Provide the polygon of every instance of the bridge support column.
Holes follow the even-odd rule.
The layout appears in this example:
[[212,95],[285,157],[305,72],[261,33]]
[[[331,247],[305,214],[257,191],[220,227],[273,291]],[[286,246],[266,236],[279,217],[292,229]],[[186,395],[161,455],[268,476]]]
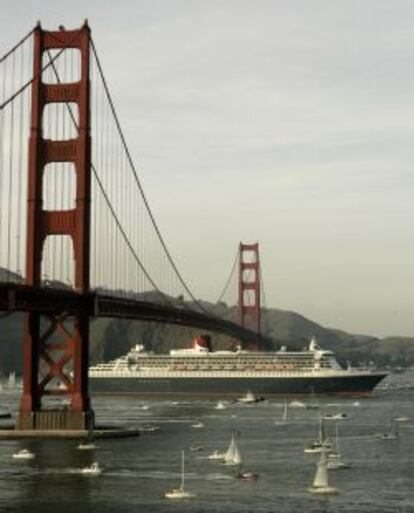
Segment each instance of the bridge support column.
[[239,248],[239,319],[240,325],[244,328],[250,329],[254,331],[258,334],[257,338],[251,345],[254,350],[258,350],[258,341],[261,330],[260,307],[260,274],[259,251],[259,243],[249,244],[240,243]]
[[[90,256],[91,151],[90,128],[90,30],[86,22],[79,30],[43,31],[39,24],[34,31],[34,45],[31,117],[31,127],[29,145],[27,242],[26,273],[27,284],[33,287],[43,287],[41,269],[43,248],[46,238],[55,235],[68,235],[72,240],[76,291],[85,295],[89,290]],[[44,312],[27,314],[24,345],[23,386],[17,429],[84,429],[93,424],[93,413],[90,408],[88,384],[89,316],[82,309],[82,301],[79,301],[79,308],[70,314],[46,306]],[[43,185],[45,166],[56,162],[68,162],[73,164],[76,177],[76,199],[74,208],[67,210],[43,210]],[[52,103],[76,104],[78,113],[76,138],[65,140],[44,139],[42,125],[45,106]],[[42,79],[42,68],[52,54],[48,51],[63,52],[68,49],[78,51],[80,55],[80,79],[76,82],[64,83],[56,76],[56,83],[45,83]],[[49,395],[69,400],[57,409],[48,402]]]

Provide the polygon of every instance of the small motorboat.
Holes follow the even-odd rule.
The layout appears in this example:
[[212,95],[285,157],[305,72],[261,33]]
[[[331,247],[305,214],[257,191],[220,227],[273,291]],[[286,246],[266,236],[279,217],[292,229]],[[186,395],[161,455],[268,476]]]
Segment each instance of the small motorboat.
[[264,397],[260,396],[256,397],[249,389],[245,396],[242,397],[237,399],[237,402],[244,404],[253,404],[264,400]]
[[225,456],[226,453],[224,453],[220,452],[216,450],[208,456],[208,459],[213,460],[224,460]]
[[342,460],[340,455],[337,456],[337,457],[333,459],[329,459],[327,463],[327,469],[330,470],[337,470],[351,468],[350,464]]
[[16,459],[31,459],[35,458],[35,454],[30,451],[27,449],[22,449],[15,453],[13,454],[13,458]]
[[143,425],[145,426],[141,426],[139,429],[140,432],[147,432],[149,433],[158,431],[160,428],[160,426],[154,425]]
[[348,415],[344,413],[338,413],[334,414],[325,414],[324,417],[325,420],[346,420],[348,417]]
[[102,469],[101,468],[97,462],[95,462],[93,463],[89,467],[85,467],[81,469],[81,473],[87,475],[99,475],[102,473]]
[[309,446],[304,449],[304,453],[312,454],[313,453],[321,453],[323,449],[325,449],[329,450],[332,446],[332,444],[328,441],[323,442],[317,441],[313,442],[312,442],[310,446]]
[[192,428],[204,428],[204,424],[199,419],[197,422],[191,425]]
[[306,404],[301,401],[295,400],[290,403],[290,405],[291,407],[296,408],[305,408],[306,406]]
[[259,477],[260,476],[256,473],[255,473],[248,471],[239,471],[237,475],[235,476],[237,480],[238,479],[244,481],[256,481]]
[[96,445],[93,441],[83,441],[82,443],[81,441],[77,447],[78,450],[92,450],[96,449],[97,446]]
[[204,448],[200,445],[193,445],[195,446],[190,446],[189,449],[191,452],[199,452],[204,450]]

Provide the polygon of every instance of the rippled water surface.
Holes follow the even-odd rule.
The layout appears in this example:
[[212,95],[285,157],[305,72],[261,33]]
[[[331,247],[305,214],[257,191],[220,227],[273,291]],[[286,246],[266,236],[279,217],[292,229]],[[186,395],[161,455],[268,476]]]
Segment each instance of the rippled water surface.
[[[102,440],[94,452],[78,451],[74,441],[0,441],[0,511],[37,513],[58,512],[62,513],[153,512],[274,512],[280,513],[347,512],[414,513],[414,420],[413,401],[414,372],[388,377],[389,386],[378,390],[372,398],[324,398],[320,401],[326,413],[345,412],[349,418],[339,422],[342,454],[352,464],[352,468],[329,472],[331,484],[340,489],[341,493],[328,499],[317,498],[306,491],[313,479],[317,456],[303,453],[303,449],[309,441],[316,437],[318,429],[318,412],[298,407],[289,409],[290,418],[287,424],[282,424],[283,399],[276,399],[250,406],[229,404],[225,410],[215,410],[215,401],[179,400],[145,400],[135,397],[95,397],[93,403],[100,424],[134,427],[150,424],[161,426],[157,432],[144,434],[138,438]],[[234,469],[207,459],[207,455],[216,449],[225,451],[233,428],[240,432],[239,444],[246,470],[257,472],[260,476],[257,482],[241,482],[234,478]],[[167,489],[180,483],[180,450],[186,448],[186,485],[198,498],[175,503],[163,497]],[[394,441],[383,441],[375,435],[387,431],[391,417],[409,417],[408,421],[399,422],[400,439]],[[84,476],[79,469],[97,460],[104,470],[102,476]],[[24,447],[30,448],[37,455],[32,461],[15,461],[11,454]],[[9,401],[12,408],[17,404],[18,393],[5,390],[1,396],[3,404]],[[327,430],[334,438],[335,422],[326,421]],[[205,428],[196,429],[191,425],[200,419]],[[204,449],[193,453],[188,448],[197,444]]]

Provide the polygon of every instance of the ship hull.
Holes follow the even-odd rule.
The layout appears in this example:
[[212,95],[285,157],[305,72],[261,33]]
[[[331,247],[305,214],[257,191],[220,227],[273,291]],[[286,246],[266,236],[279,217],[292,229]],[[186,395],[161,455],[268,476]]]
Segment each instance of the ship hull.
[[132,377],[89,377],[89,383],[92,394],[116,394],[161,395],[221,396],[234,397],[245,394],[248,389],[256,395],[267,396],[282,395],[333,394],[356,395],[369,395],[377,384],[385,377],[386,373],[373,373],[364,375],[350,375],[318,377],[218,377]]

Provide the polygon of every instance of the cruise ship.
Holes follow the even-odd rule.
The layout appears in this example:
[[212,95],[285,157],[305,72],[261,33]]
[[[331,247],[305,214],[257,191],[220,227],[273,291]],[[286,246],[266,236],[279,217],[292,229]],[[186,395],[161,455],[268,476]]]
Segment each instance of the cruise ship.
[[285,347],[273,352],[254,352],[243,350],[239,347],[236,351],[211,351],[210,336],[199,336],[193,340],[192,347],[185,349],[174,349],[168,354],[156,354],[146,350],[142,344],[137,344],[128,354],[107,363],[101,363],[89,368],[89,381],[92,393],[113,393],[117,394],[162,395],[222,396],[235,397],[248,391],[260,396],[285,395],[329,394],[369,395],[377,384],[385,377],[386,373],[348,368],[344,369],[338,364],[332,351],[322,349],[314,337],[305,351],[287,351]]

